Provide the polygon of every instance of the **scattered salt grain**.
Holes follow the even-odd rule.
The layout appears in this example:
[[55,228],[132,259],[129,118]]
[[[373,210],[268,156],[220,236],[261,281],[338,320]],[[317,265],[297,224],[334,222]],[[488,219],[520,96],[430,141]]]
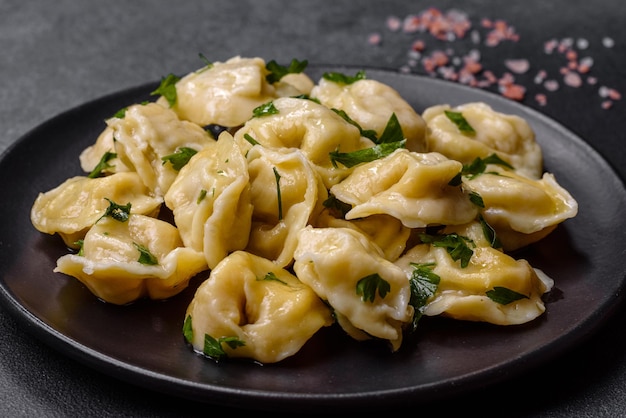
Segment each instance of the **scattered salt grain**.
[[530,68],[530,64],[528,60],[524,59],[507,59],[504,63],[507,68],[511,71],[517,74],[522,74],[527,72]]
[[545,106],[547,103],[547,97],[546,95],[542,93],[539,93],[535,95],[535,99],[537,103],[541,106]]
[[557,90],[559,89],[559,85],[558,81],[551,79],[550,80],[546,80],[544,83],[544,88],[548,91],[552,92]]
[[577,72],[570,71],[565,74],[563,80],[565,84],[571,87],[575,87],[576,88],[581,86],[582,84],[582,80],[580,76]]
[[393,32],[396,32],[400,30],[402,26],[402,22],[401,19],[395,16],[389,16],[386,21],[386,25],[389,30]]
[[378,33],[373,33],[369,35],[368,39],[368,43],[371,45],[380,45],[382,40],[382,38],[380,34]]
[[576,47],[580,50],[584,50],[588,48],[589,44],[588,40],[584,38],[580,38],[576,40]]
[[614,41],[612,38],[608,37],[604,37],[602,40],[602,43],[604,47],[608,48],[612,48],[614,45]]

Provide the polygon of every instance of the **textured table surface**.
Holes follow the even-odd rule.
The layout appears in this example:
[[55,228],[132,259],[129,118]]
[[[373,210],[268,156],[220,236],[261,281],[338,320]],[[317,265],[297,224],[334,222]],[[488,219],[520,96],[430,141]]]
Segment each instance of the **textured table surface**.
[[[611,164],[622,178],[626,178],[626,101],[617,94],[626,91],[626,3],[619,0],[498,2],[494,1],[384,1],[238,1],[226,0],[173,2],[140,0],[96,2],[0,0],[0,81],[0,153],[39,124],[68,109],[110,93],[155,80],[168,73],[183,74],[200,67],[199,52],[216,62],[238,55],[288,62],[293,58],[307,59],[312,63],[375,67],[428,75],[429,69],[422,64],[426,53],[438,48],[460,59],[469,55],[478,57],[483,70],[500,77],[507,72],[506,60],[525,59],[530,65],[529,71],[514,75],[515,83],[526,88],[522,102],[559,122],[591,144]],[[108,376],[76,362],[36,339],[7,310],[0,309],[0,416],[49,417],[74,416],[142,416],[165,417],[216,414],[223,416],[238,411],[215,405],[197,404],[144,389]],[[559,358],[510,381],[442,403],[421,405],[410,413],[432,416],[468,412],[484,416],[599,417],[626,416],[626,307],[620,307],[601,329]],[[411,32],[410,28],[393,26],[433,6],[444,12],[456,7],[472,24],[463,38],[449,38],[447,44],[436,41],[431,34]],[[556,45],[567,45],[578,54],[576,62],[590,65],[590,69],[576,68],[583,85],[575,86],[576,77],[565,79],[561,70],[573,59]],[[496,21],[506,25],[510,37],[490,46],[487,41]],[[427,46],[421,57],[415,54],[418,39]],[[497,86],[485,87],[497,92]]]

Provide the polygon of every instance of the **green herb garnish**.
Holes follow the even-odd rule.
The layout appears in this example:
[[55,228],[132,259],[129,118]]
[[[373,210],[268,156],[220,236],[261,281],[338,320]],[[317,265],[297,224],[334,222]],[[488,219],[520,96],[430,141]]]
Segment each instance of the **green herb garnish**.
[[497,249],[502,248],[502,245],[497,236],[495,230],[492,226],[488,224],[481,214],[478,218],[481,225],[483,233],[486,239],[490,244],[490,246]]
[[280,65],[274,60],[269,61],[266,65],[266,69],[271,72],[266,77],[266,81],[271,84],[278,82],[283,77],[288,74],[295,73],[299,73],[303,72],[306,68],[308,64],[307,60],[300,61],[296,59],[292,59],[291,63],[287,67]]
[[444,113],[448,118],[451,121],[455,124],[461,133],[469,135],[474,135],[477,133],[474,129],[464,117],[461,112],[450,111],[448,110],[444,110]]
[[346,203],[341,201],[331,194],[329,194],[328,198],[323,202],[323,206],[336,213],[340,215],[335,217],[345,218],[346,213],[352,209],[352,206]]
[[162,78],[159,86],[157,89],[150,93],[150,95],[160,95],[164,97],[168,102],[170,107],[172,107],[176,104],[177,98],[176,84],[181,78],[171,73]]
[[272,102],[268,102],[259,106],[254,109],[253,110],[253,117],[257,118],[270,115],[277,114],[279,113],[279,111]]
[[187,147],[180,147],[173,154],[167,155],[161,158],[163,165],[167,162],[171,163],[174,170],[179,171],[181,170],[197,152],[195,149]]
[[114,202],[108,198],[104,198],[109,201],[109,205],[102,216],[97,221],[105,217],[110,217],[120,222],[124,222],[128,221],[131,209],[131,204],[130,202],[125,205],[120,205]]
[[454,261],[460,260],[462,268],[466,268],[473,253],[473,250],[468,245],[475,246],[472,240],[468,238],[454,233],[449,234],[439,235],[420,234],[421,241],[425,243],[430,243],[432,246],[445,248]]
[[196,203],[199,204],[200,204],[202,200],[204,200],[207,194],[207,190],[202,188],[197,199]]
[[327,80],[340,84],[351,84],[355,82],[367,78],[364,70],[360,70],[353,76],[349,76],[342,73],[336,72],[328,72],[324,73],[322,77]]
[[188,315],[185,319],[183,326],[183,335],[186,341],[190,343],[194,342],[193,341],[193,336],[192,319],[191,315]]
[[438,287],[440,280],[440,276],[431,271],[435,264],[424,264],[410,263],[414,267],[410,279],[410,286],[411,294],[409,303],[414,309],[414,313],[412,321],[412,332],[416,329],[418,322],[421,318],[425,309],[427,302],[435,293]]
[[486,294],[491,300],[502,305],[506,305],[521,299],[528,299],[528,296],[522,294],[507,288],[503,287],[496,286],[491,290],[487,291]]
[[277,191],[278,211],[278,219],[279,221],[283,219],[282,199],[281,195],[280,180],[281,176],[280,175],[275,167],[273,167],[273,170],[275,178]]
[[359,295],[364,302],[368,301],[373,302],[376,296],[376,292],[383,299],[390,290],[390,284],[377,273],[372,274],[362,278],[357,282],[356,289],[356,294]]
[[329,152],[331,162],[335,168],[338,162],[346,167],[350,168],[364,162],[370,162],[388,156],[396,150],[405,147],[406,140],[404,139],[401,141],[386,143],[382,143],[372,147],[347,153],[343,153],[336,151]]
[[158,261],[156,257],[150,252],[148,248],[140,244],[133,242],[133,245],[136,247],[140,254],[137,261],[142,264],[147,265],[157,265]]
[[246,344],[237,337],[221,337],[217,339],[205,333],[203,352],[206,355],[218,361],[224,359],[228,357],[225,351],[222,346],[223,343],[226,343],[230,348],[235,349]]
[[289,285],[286,282],[278,278],[274,272],[269,272],[262,278],[257,278],[257,280],[260,280],[275,281],[285,285]]
[[[498,155],[494,153],[489,156],[485,158],[476,157],[470,164],[463,164],[462,174],[468,178],[472,179],[480,175],[485,173],[486,168],[488,164],[500,165],[510,169],[514,169],[512,165],[501,159]],[[490,174],[499,174],[494,172]]]
[[109,164],[108,162],[113,159],[117,157],[117,154],[112,152],[106,151],[102,156],[100,160],[93,170],[89,173],[87,177],[92,178],[96,178],[101,176],[103,171],[110,168],[114,168],[114,166]]

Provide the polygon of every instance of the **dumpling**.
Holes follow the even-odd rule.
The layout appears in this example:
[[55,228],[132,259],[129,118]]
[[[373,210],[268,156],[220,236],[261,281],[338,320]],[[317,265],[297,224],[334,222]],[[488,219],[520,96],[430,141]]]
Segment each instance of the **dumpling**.
[[565,220],[574,217],[578,211],[578,203],[567,190],[559,185],[552,173],[544,173],[541,179],[535,179],[524,176],[496,165],[488,165],[485,173],[471,178],[463,178],[464,187],[480,195],[485,207],[481,212],[485,219],[495,230],[506,251],[511,251],[538,241],[546,236]]
[[279,81],[274,83],[275,93],[276,97],[291,97],[305,95],[310,95],[315,83],[309,78],[309,76],[302,72],[298,73],[290,73],[283,76]]
[[67,254],[57,259],[57,266],[54,271],[75,277],[84,284],[97,297],[109,303],[124,305],[145,297],[157,300],[165,299],[174,296],[187,287],[191,278],[206,269],[206,262],[202,253],[183,246],[176,228],[167,222],[147,216],[131,214],[126,222],[122,222],[109,217],[102,218],[86,234],[79,254]]
[[231,251],[244,249],[248,242],[251,225],[252,210],[247,162],[233,138],[228,132],[223,132],[216,141],[194,155],[181,170],[165,196],[165,204],[173,213],[174,219],[185,245],[205,254],[208,265],[212,268]]
[[310,161],[321,176],[325,185],[329,187],[342,179],[349,173],[350,169],[343,167],[334,167],[330,157],[331,152],[339,150],[346,153],[370,147],[374,145],[369,139],[362,138],[358,129],[328,108],[311,100],[306,99],[285,97],[274,100],[272,104],[276,112],[251,119],[240,129],[234,135],[235,139],[244,152],[250,149],[252,145],[247,137],[266,147],[274,149],[283,148],[299,148]]
[[[422,115],[428,126],[426,137],[428,151],[438,152],[452,159],[457,160],[465,164],[469,164],[476,158],[485,158],[495,153],[503,160],[513,166],[516,171],[533,178],[540,178],[543,171],[543,160],[541,148],[535,139],[535,134],[526,120],[516,115],[500,113],[494,110],[486,103],[477,102],[461,105],[453,108],[448,105],[438,105],[426,109]],[[458,127],[444,112],[449,111],[460,113],[473,129],[475,134],[464,134]]]
[[[224,62],[215,62],[209,66],[188,74],[179,80],[176,84],[176,104],[172,107],[181,119],[192,121],[201,126],[213,124],[229,127],[235,127],[239,126],[252,117],[252,111],[257,107],[269,101],[275,97],[274,87],[266,81],[265,77],[269,73],[266,69],[264,60],[260,58],[248,58],[234,57]],[[167,107],[167,103],[164,98],[160,98],[157,102]]]
[[[262,363],[274,363],[296,354],[318,330],[333,323],[331,311],[310,288],[302,283],[291,273],[269,260],[241,251],[236,251],[225,258],[212,270],[209,278],[200,285],[186,312],[185,319],[186,329],[185,336],[197,351],[212,356],[218,360],[222,357],[254,359]],[[224,338],[235,339],[236,344],[221,343],[216,355],[205,351],[207,337],[219,343]]]
[[322,211],[322,202],[327,198],[327,191],[320,177],[299,149],[269,149],[259,145],[252,148],[247,154],[248,170],[250,178],[251,202],[253,206],[252,224],[249,241],[246,250],[252,253],[274,261],[278,266],[284,267],[292,263],[297,240],[297,233]]
[[477,214],[477,209],[460,187],[447,184],[461,172],[462,166],[460,162],[449,159],[438,153],[416,153],[403,149],[398,149],[388,156],[368,163],[364,163],[354,168],[353,172],[344,180],[330,189],[331,193],[339,200],[354,207],[344,217],[349,220],[365,217],[376,214],[385,214],[398,218],[407,228],[418,228],[433,225],[464,224],[472,220]]
[[[337,314],[342,316],[342,320],[350,324],[346,330],[349,335],[353,335],[352,327],[358,329],[372,337],[388,340],[394,352],[401,346],[404,325],[413,319],[413,308],[409,305],[410,297],[410,290],[408,277],[402,269],[385,259],[382,251],[363,234],[351,228],[314,228],[309,226],[301,230],[298,237],[298,244],[294,256],[295,260],[293,268],[298,278],[313,289],[318,296],[329,304]],[[374,284],[372,292],[359,292],[361,286],[368,287]],[[384,284],[388,285],[387,291],[382,291]]]
[[199,151],[215,140],[203,129],[199,125],[186,121],[181,121],[172,110],[153,103],[129,105],[122,118],[112,117],[107,122],[113,131],[112,135],[115,139],[115,150],[124,164],[138,173],[146,185],[157,195],[164,195],[176,177],[180,168],[171,162],[163,159],[188,150]]
[[34,227],[41,232],[52,234],[58,233],[69,248],[77,248],[76,241],[83,238],[87,231],[97,220],[103,216],[112,201],[121,205],[131,204],[132,213],[156,216],[159,212],[163,199],[159,197],[150,195],[150,191],[143,183],[138,175],[133,172],[120,172],[105,177],[93,178],[78,176],[70,178],[52,190],[38,195],[31,209],[31,221]]
[[[455,261],[445,248],[426,244],[419,244],[411,249],[394,263],[411,275],[415,265],[430,265],[433,273],[439,276],[440,280],[435,294],[428,302],[423,313],[427,316],[441,315],[461,320],[486,322],[501,325],[523,324],[540,316],[545,310],[545,305],[540,296],[550,290],[554,282],[540,271],[534,270],[526,260],[516,260],[503,252],[488,246],[476,246],[467,266],[463,268],[459,261]],[[506,292],[512,291],[518,294],[520,298],[509,303],[500,303],[489,297],[488,293],[494,291]]]
[[311,92],[311,96],[317,99],[325,106],[345,111],[347,115],[364,129],[374,130],[379,138],[383,133],[391,115],[395,113],[407,141],[406,148],[416,152],[426,152],[425,136],[426,124],[422,118],[413,108],[395,89],[381,82],[371,79],[362,79],[350,84],[339,83],[322,78]]

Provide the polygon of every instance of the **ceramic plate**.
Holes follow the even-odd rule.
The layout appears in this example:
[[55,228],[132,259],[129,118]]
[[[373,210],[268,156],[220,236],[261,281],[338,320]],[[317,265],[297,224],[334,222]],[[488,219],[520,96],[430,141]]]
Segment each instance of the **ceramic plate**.
[[[610,315],[621,299],[626,269],[623,243],[616,231],[626,231],[626,193],[622,182],[608,164],[586,143],[564,127],[530,109],[487,92],[444,81],[371,69],[366,75],[395,87],[419,112],[432,105],[446,103],[454,105],[483,100],[499,111],[520,115],[531,124],[544,151],[545,167],[579,202],[579,216],[564,223],[549,237],[519,254],[552,277],[557,283],[547,303],[547,312],[534,322],[521,326],[502,327],[425,317],[416,335],[405,341],[401,350],[393,355],[380,345],[353,341],[335,327],[322,330],[295,356],[277,364],[261,366],[246,362],[215,363],[192,353],[183,341],[181,330],[184,312],[201,278],[195,279],[187,290],[167,302],[140,302],[122,308],[97,301],[76,279],[52,272],[57,258],[67,252],[60,238],[39,233],[30,224],[29,212],[37,193],[53,188],[71,176],[81,174],[78,158],[81,151],[93,142],[104,127],[104,120],[124,106],[151,99],[154,82],[96,100],[57,116],[23,137],[4,153],[0,162],[0,188],[3,196],[0,211],[0,301],[39,338],[73,358],[107,374],[156,391],[215,404],[239,406],[248,404],[263,409],[285,410],[389,405],[439,399],[514,377],[529,367],[541,365],[588,337]],[[355,74],[355,69],[319,67],[308,72],[315,79],[328,70]]]

